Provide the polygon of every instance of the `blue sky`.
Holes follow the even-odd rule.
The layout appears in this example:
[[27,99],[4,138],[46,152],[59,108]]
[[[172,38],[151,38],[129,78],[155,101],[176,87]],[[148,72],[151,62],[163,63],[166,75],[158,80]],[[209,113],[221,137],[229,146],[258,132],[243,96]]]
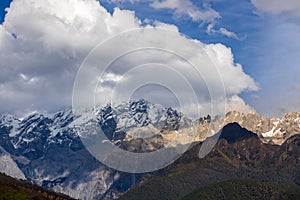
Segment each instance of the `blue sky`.
[[5,13],[5,8],[9,7],[9,5],[11,1],[12,0],[2,0],[0,3],[0,22],[2,23],[4,19],[5,15],[6,11]]
[[[298,4],[294,6],[284,5],[279,5],[278,7],[266,6],[269,0],[262,0],[260,4],[256,1],[244,0],[229,0],[225,1],[217,0],[193,1],[185,0],[181,2],[188,2],[192,5],[194,9],[202,11],[211,10],[219,14],[219,17],[211,18],[205,20],[201,19],[193,19],[187,14],[183,12],[176,15],[176,9],[169,4],[163,8],[156,8],[152,5],[153,1],[147,0],[136,0],[134,1],[118,0],[112,1],[104,0],[100,3],[104,8],[112,14],[116,6],[121,9],[134,11],[136,17],[142,20],[148,19],[176,25],[181,33],[208,44],[215,43],[219,43],[223,44],[231,49],[236,63],[240,63],[243,67],[244,72],[249,75],[259,84],[260,91],[252,91],[244,90],[239,95],[248,104],[261,114],[281,116],[286,112],[299,111],[300,107],[300,80],[299,71],[300,55],[299,57],[300,40],[298,36],[300,32],[300,18],[296,12],[299,8]],[[5,15],[4,9],[9,5],[10,1],[6,0],[1,0],[0,5],[0,22],[3,23]],[[212,28],[210,32],[207,30],[210,24]],[[286,4],[291,4],[294,2],[288,0]],[[225,34],[221,29],[227,33],[231,33],[231,36]]]

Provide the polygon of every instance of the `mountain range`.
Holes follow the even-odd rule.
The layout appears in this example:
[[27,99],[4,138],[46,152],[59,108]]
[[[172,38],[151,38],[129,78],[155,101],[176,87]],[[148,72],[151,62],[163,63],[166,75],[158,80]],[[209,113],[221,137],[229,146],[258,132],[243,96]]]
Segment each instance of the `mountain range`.
[[[210,153],[205,158],[199,159],[198,155],[202,142],[196,144],[180,158],[175,162],[167,167],[151,174],[144,175],[139,183],[122,196],[119,199],[179,199],[184,198],[197,190],[206,192],[205,187],[211,188],[213,184],[231,181],[235,182],[241,179],[257,181],[257,185],[271,184],[283,191],[294,193],[299,197],[300,191],[299,185],[300,183],[300,172],[299,168],[300,164],[300,135],[295,135],[285,141],[281,146],[277,145],[263,143],[256,134],[243,128],[238,123],[232,123],[225,126],[217,143]],[[228,193],[224,193],[222,198],[222,192],[215,195],[221,195],[221,199],[235,199],[231,196],[225,198]],[[259,189],[253,184],[254,196],[260,193]],[[237,193],[241,190],[235,185],[235,191],[231,191]],[[222,189],[222,187],[215,186],[211,189]],[[244,184],[249,186],[249,181],[245,181]],[[261,192],[265,196],[269,191]],[[272,199],[266,196],[261,199]],[[243,199],[246,197],[242,198],[234,198],[237,199]],[[220,199],[218,198],[208,198],[211,199]]]
[[[192,147],[180,158],[174,163],[163,169],[148,174],[134,174],[122,172],[107,167],[94,158],[85,147],[81,141],[74,126],[75,122],[85,123],[86,116],[90,114],[88,110],[78,116],[73,114],[71,107],[53,114],[32,114],[21,120],[10,114],[1,114],[0,119],[0,171],[4,173],[19,179],[25,179],[45,188],[66,194],[77,199],[103,199],[139,197],[138,194],[147,195],[148,199],[157,198],[169,190],[170,195],[164,195],[165,199],[182,198],[193,190],[211,183],[237,178],[252,178],[263,182],[300,184],[299,159],[299,153],[300,113],[288,113],[281,119],[263,117],[256,113],[245,114],[234,111],[228,113],[224,116],[213,117],[208,116],[198,119],[190,119],[174,109],[161,106],[142,100],[124,103],[115,107],[108,104],[96,110],[97,122],[109,140],[114,144],[128,151],[137,152],[144,152],[155,151],[166,146],[182,144],[189,142],[184,135],[190,127],[194,127],[196,133]],[[199,159],[198,154],[202,141],[209,140],[221,130],[221,135],[217,144],[205,158]],[[174,135],[178,134],[179,129],[184,134],[174,142]]]

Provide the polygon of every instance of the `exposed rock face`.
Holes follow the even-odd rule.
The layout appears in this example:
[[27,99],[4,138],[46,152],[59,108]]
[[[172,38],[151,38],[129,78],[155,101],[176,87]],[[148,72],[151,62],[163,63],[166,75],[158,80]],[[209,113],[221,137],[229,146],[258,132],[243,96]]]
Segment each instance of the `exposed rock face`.
[[10,154],[9,154],[2,149],[1,151],[0,149],[0,168],[1,172],[6,174],[7,175],[14,177],[18,179],[26,180],[25,176],[21,170],[18,167],[15,161],[11,158]]
[[280,145],[287,139],[292,136],[300,133],[300,112],[295,112],[286,114],[282,119],[276,118],[270,118],[263,116],[261,116],[257,113],[253,112],[246,114],[235,111],[232,111],[227,113],[224,117],[217,116],[212,120],[200,120],[199,126],[197,128],[197,134],[196,141],[203,141],[204,139],[213,135],[222,129],[226,124],[236,122],[244,128],[257,134],[264,143],[268,143]]
[[282,119],[274,118],[270,119],[270,118],[263,116],[258,115],[260,114],[254,113],[250,113],[246,114],[240,113],[234,111],[226,114],[225,120],[225,124],[236,122],[240,124],[243,127],[255,133],[260,137],[263,142],[268,143],[272,143],[280,145],[288,138],[296,134],[300,133],[300,112],[289,113],[285,115]]

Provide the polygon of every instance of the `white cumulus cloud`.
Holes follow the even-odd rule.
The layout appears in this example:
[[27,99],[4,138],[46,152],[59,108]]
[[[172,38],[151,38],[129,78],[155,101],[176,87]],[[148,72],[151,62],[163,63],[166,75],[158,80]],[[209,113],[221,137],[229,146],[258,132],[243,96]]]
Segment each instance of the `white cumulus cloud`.
[[[12,112],[19,115],[30,112],[34,110],[51,112],[71,104],[73,85],[77,71],[84,59],[95,46],[109,38],[122,32],[138,28],[144,28],[140,20],[136,17],[134,12],[115,8],[111,15],[97,0],[14,0],[9,8],[4,22],[0,27],[0,66],[1,70],[0,79],[0,112]],[[235,64],[231,49],[220,44],[205,44],[197,40],[193,40],[180,36],[177,27],[158,22],[146,27],[155,26],[170,29],[174,31],[179,39],[171,43],[164,40],[164,36],[157,37],[145,36],[142,30],[134,45],[138,46],[155,42],[159,43],[161,47],[167,49],[172,47],[183,48],[189,60],[198,65],[218,97],[220,88],[213,85],[215,77],[210,77],[210,69],[200,59],[204,50],[216,64],[217,68],[223,79],[228,98],[237,95],[245,90],[258,90],[257,85],[251,77],[244,73],[241,64]],[[190,17],[195,20],[212,20],[219,15],[207,7],[202,14],[187,1],[177,1],[175,9],[178,14],[182,15],[184,11],[179,6],[185,6]],[[107,84],[106,92],[111,90],[115,83],[120,82],[123,68],[117,67],[105,76]],[[168,66],[178,66],[187,76],[192,73],[185,65],[176,60],[165,58],[157,61]],[[120,41],[107,48],[107,55],[124,45],[128,45],[128,41]],[[140,63],[147,63],[152,54],[140,52],[138,59]],[[196,86],[197,80],[192,79],[192,83],[197,88],[197,92],[202,99],[204,105],[207,97],[201,97],[201,92],[205,93],[207,89]],[[159,8],[168,7],[168,1],[155,2],[153,6]],[[122,61],[136,65],[137,61],[129,58]],[[168,80],[176,85],[176,80]],[[138,77],[142,74],[134,74]]]

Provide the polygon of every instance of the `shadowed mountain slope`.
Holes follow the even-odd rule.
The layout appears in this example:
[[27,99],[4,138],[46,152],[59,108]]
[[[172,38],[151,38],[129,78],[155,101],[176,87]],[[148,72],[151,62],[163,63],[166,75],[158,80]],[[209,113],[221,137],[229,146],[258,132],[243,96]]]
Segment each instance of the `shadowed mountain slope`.
[[14,179],[1,173],[0,174],[0,199],[9,200],[15,199],[30,200],[34,199],[43,200],[51,199],[52,200],[70,200],[73,199],[65,195],[56,193],[52,191],[47,190],[43,188],[32,184],[27,181]]
[[202,143],[196,144],[179,159],[174,163],[166,168],[158,171],[150,175],[144,175],[141,182],[122,196],[119,199],[179,199],[187,195],[191,192],[196,189],[213,183],[235,179],[253,179],[265,183],[281,184],[287,182],[296,184],[300,184],[300,164],[299,160],[300,142],[300,135],[291,136],[282,146],[261,143],[262,142],[257,135],[241,127],[236,122],[225,126],[222,131],[220,138],[213,150],[203,159],[199,159],[198,155],[200,147]]
[[276,200],[281,200],[286,199],[284,200],[295,199],[300,199],[300,188],[298,185],[292,184],[279,185],[269,184],[263,183],[255,180],[249,179],[235,179],[237,180],[232,180],[215,183],[199,188],[195,190],[186,196],[181,199],[182,200],[218,200],[222,199],[227,200],[239,200],[243,199],[262,200],[267,200],[271,199]]

